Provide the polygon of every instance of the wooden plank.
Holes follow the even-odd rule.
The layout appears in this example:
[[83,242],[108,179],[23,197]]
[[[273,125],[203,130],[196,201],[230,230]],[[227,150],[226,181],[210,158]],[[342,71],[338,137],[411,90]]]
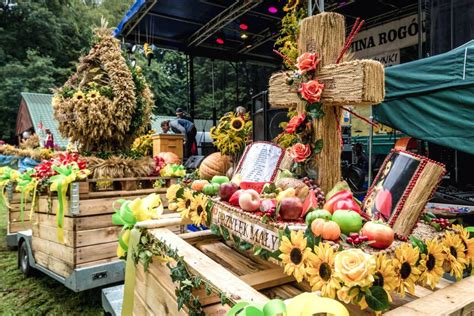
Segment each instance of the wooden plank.
[[208,316],[223,316],[227,315],[227,313],[231,308],[231,307],[227,305],[223,306],[219,303],[213,305],[204,307],[203,310],[205,315]]
[[302,293],[304,293],[296,287],[292,285],[288,284],[285,285],[283,285],[276,287],[263,290],[262,289],[262,293],[266,295],[269,299],[276,299],[276,298],[285,300],[286,299],[292,298]]
[[74,246],[79,247],[98,244],[102,244],[117,241],[119,232],[123,229],[119,226],[111,226],[113,227],[108,227],[96,229],[75,232],[75,237],[76,237]]
[[277,268],[265,270],[241,276],[240,275],[240,279],[248,284],[257,290],[261,290],[267,288],[279,286],[288,283],[296,281],[292,276],[289,276],[284,273],[282,268],[278,267]]
[[[11,211],[10,209],[9,216],[9,221],[12,222],[21,222],[21,212],[19,211]],[[29,221],[30,210],[28,208],[27,212],[25,209],[24,214],[24,221]]]
[[474,275],[462,280],[422,298],[415,300],[388,312],[384,315],[404,315],[408,316],[415,315],[424,315],[428,316],[445,315],[467,315],[474,312]]
[[169,246],[178,250],[178,255],[183,256],[192,273],[205,279],[214,286],[224,291],[233,302],[246,301],[261,304],[267,303],[268,299],[220,265],[211,259],[167,229],[160,228],[158,229],[148,230],[152,235],[166,243]]
[[80,264],[95,261],[95,262],[99,260],[111,258],[117,258],[117,253],[118,241],[88,246],[84,247],[76,248],[76,264]]
[[115,257],[104,259],[98,260],[80,264],[76,264],[75,269],[84,268],[97,265],[114,262],[118,261],[122,261],[120,259],[115,256]]
[[33,252],[40,252],[45,254],[49,256],[52,256],[70,265],[70,267],[74,267],[75,263],[75,249],[71,247],[44,239],[39,238],[35,237],[37,238],[32,238],[32,246]]
[[[44,239],[55,242],[58,242],[57,235],[57,229],[56,227],[46,226],[42,224],[36,224],[36,223],[32,225],[33,238],[34,237],[38,237],[42,239]],[[64,230],[64,242],[63,244],[70,247],[74,247],[75,245],[75,235],[73,231],[68,230]]]
[[[42,225],[50,227],[57,228],[57,224],[56,215],[53,214],[35,213],[33,217],[33,222],[38,223]],[[65,230],[72,231],[74,230],[74,218],[64,217],[63,223],[63,227]]]
[[27,221],[23,222],[13,222],[8,224],[8,233],[13,233],[17,232],[31,229],[32,225],[32,222],[30,221]]
[[145,308],[145,304],[139,295],[135,292],[134,297],[133,315],[138,316],[144,316],[148,315],[147,312],[148,312],[146,306]]
[[92,229],[103,228],[112,226],[116,226],[112,223],[112,215],[110,214],[105,214],[103,215],[99,215],[83,217],[74,218],[75,226],[75,230],[78,231],[88,230]]
[[209,240],[220,240],[220,237],[212,233],[211,230],[202,230],[204,231],[190,232],[181,234],[178,236],[187,242],[192,245],[194,245],[199,242]]
[[69,276],[72,272],[74,268],[71,267],[66,263],[60,260],[46,254],[40,251],[35,251],[34,253],[34,257],[36,261],[36,263],[61,276],[65,277]]

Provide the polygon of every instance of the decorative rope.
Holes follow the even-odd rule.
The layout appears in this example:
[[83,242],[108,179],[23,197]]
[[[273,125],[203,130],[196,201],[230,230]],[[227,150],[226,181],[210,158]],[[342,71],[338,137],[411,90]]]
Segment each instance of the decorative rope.
[[374,127],[378,127],[378,124],[371,121],[367,119],[353,111],[345,107],[342,107],[344,110],[355,116],[368,124],[372,125]]
[[353,40],[357,34],[360,30],[365,21],[365,20],[360,21],[360,18],[358,17],[355,22],[349,35],[347,38],[343,48],[338,57],[336,61],[337,65],[342,59],[344,55],[349,48],[353,41]]

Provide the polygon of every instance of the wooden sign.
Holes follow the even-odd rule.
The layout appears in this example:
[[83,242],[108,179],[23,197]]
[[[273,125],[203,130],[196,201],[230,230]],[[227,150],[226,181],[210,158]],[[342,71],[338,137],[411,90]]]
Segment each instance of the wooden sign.
[[387,157],[365,199],[363,207],[364,211],[373,218],[382,220],[390,224],[396,233],[402,236],[408,236],[411,232],[445,172],[444,165],[433,161],[425,157],[404,151],[393,150]]

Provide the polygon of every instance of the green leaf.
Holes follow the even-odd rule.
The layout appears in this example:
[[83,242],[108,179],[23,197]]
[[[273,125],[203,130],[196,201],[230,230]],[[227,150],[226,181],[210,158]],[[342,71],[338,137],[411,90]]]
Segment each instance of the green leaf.
[[311,248],[309,249],[314,249],[315,243],[315,237],[312,232],[309,226],[308,226],[304,233],[304,237],[306,237],[307,241],[307,247]]
[[241,249],[246,251],[251,249],[252,247],[253,249],[253,245],[247,242],[242,242],[240,246]]
[[176,198],[183,198],[184,194],[184,187],[181,187],[176,193]]
[[228,229],[222,226],[220,228],[222,232],[222,235],[225,240],[229,240],[230,239],[230,235]]
[[412,235],[412,236],[409,237],[409,239],[414,247],[420,248],[419,249],[420,253],[426,253],[427,249],[425,243],[421,240]]
[[317,140],[314,146],[313,153],[313,154],[317,154],[321,152],[323,148],[323,141],[324,140],[321,139]]
[[368,305],[372,310],[377,311],[381,311],[385,310],[389,308],[389,303],[388,296],[384,289],[382,287],[378,286],[374,286],[367,290],[365,295],[366,301]]
[[257,256],[259,256],[262,252],[263,248],[259,246],[256,246],[254,251],[254,255]]
[[291,240],[291,232],[288,226],[286,226],[284,232],[285,236],[289,239]]
[[219,226],[215,225],[217,224],[213,224],[210,226],[211,232],[215,235],[219,236],[221,235],[220,231]]
[[437,230],[435,231],[441,231],[442,229],[439,223],[432,222],[431,225],[432,226]]
[[205,282],[205,291],[207,296],[209,296],[213,293],[212,292],[211,288],[207,282]]

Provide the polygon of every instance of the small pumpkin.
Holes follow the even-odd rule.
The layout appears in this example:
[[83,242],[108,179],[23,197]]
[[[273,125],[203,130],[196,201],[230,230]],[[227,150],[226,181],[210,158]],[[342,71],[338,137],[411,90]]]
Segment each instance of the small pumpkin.
[[227,171],[232,166],[231,158],[228,156],[222,155],[218,151],[206,157],[202,162],[199,168],[199,174],[201,179],[211,180],[215,176],[225,176]]
[[175,153],[171,152],[161,152],[157,154],[157,157],[159,157],[163,159],[166,165],[167,164],[177,164],[177,165],[181,164],[181,160],[180,159]]
[[195,180],[192,182],[191,189],[196,191],[201,192],[206,184],[208,184],[210,183],[206,180]]
[[341,231],[339,226],[336,222],[330,221],[325,221],[327,220],[320,218],[316,218],[311,224],[311,230],[316,237],[322,236],[321,237],[325,240],[329,240],[334,241],[338,240],[341,234]]

